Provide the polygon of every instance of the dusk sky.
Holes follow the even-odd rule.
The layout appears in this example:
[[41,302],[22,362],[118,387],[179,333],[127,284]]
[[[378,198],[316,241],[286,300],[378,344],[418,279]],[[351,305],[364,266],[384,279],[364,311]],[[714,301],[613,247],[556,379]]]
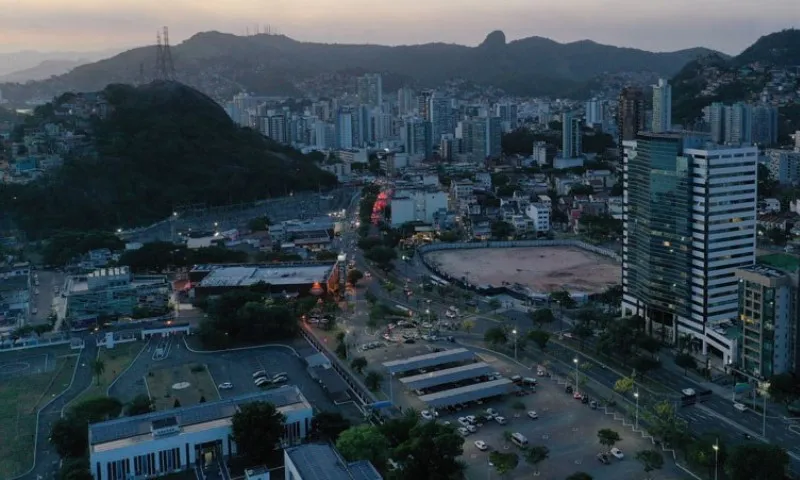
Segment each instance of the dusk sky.
[[94,51],[120,47],[131,47],[154,43],[156,29],[163,25],[169,25],[172,43],[176,44],[197,32],[212,30],[243,34],[248,26],[252,32],[256,23],[266,25],[298,40],[347,43],[407,44],[437,41],[476,45],[492,30],[503,30],[509,40],[533,36],[544,36],[563,42],[590,39],[601,43],[661,51],[703,46],[735,55],[764,34],[800,25],[800,0],[536,0],[403,0],[112,0],[0,0],[0,51],[8,52],[28,49],[44,51]]

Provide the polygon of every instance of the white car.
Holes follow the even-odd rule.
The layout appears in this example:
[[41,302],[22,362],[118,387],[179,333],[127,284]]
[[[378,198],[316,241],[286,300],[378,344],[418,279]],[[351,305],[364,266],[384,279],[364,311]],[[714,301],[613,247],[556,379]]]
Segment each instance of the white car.
[[694,396],[696,393],[694,389],[690,388],[684,388],[686,389],[682,389],[682,391],[683,395],[688,396]]
[[465,437],[469,435],[471,433],[465,428],[462,427],[457,429],[458,433]]
[[538,419],[538,415],[537,412],[533,411],[528,411],[527,414],[529,418],[534,419]]
[[624,458],[624,456],[623,452],[619,449],[615,447],[610,450],[611,455],[620,460]]
[[472,415],[469,415],[465,417],[465,418],[469,424],[475,424],[477,421],[476,417]]
[[494,419],[497,423],[501,425],[505,425],[507,422],[507,420],[503,417],[501,416],[498,416],[494,417]]
[[424,410],[420,412],[421,417],[426,420],[431,420],[435,417],[427,410]]
[[492,418],[492,419],[500,414],[497,411],[492,408],[488,408],[487,410],[486,408],[486,413],[487,417]]
[[481,440],[478,440],[474,442],[474,444],[479,450],[484,451],[488,450],[488,446],[485,442]]
[[471,425],[471,424],[467,419],[466,417],[459,417],[457,421],[458,421],[458,423],[464,427]]
[[271,383],[274,384],[286,383],[288,380],[288,378],[284,376],[278,376],[280,377],[276,377],[271,380]]
[[473,425],[469,425],[465,427],[463,428],[466,428],[470,433],[474,433],[477,431],[477,427]]
[[225,382],[220,384],[219,384],[218,388],[221,390],[226,390],[231,389],[233,388],[233,384],[230,382]]

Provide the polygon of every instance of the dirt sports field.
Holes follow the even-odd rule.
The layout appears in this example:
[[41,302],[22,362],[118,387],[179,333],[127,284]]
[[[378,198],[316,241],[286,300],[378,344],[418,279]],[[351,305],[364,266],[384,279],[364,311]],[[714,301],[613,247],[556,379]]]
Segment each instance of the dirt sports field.
[[500,286],[504,283],[513,284],[518,283],[538,292],[547,292],[564,289],[577,292],[596,293],[603,292],[608,286],[621,283],[621,266],[610,259],[575,247],[531,247],[525,248],[468,249],[433,252],[427,254],[428,259],[438,265],[441,271],[449,273],[453,278],[466,277],[471,284]]

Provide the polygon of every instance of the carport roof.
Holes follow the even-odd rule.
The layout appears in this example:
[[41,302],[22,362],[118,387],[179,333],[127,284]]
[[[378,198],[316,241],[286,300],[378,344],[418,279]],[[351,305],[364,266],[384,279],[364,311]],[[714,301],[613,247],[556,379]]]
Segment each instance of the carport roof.
[[474,353],[464,348],[456,348],[428,354],[421,355],[399,360],[384,362],[383,366],[392,374],[400,373],[444,364],[470,360],[474,359],[475,355]]
[[484,362],[478,362],[447,369],[406,377],[399,380],[407,387],[413,389],[423,389],[477,377],[493,372],[493,367]]
[[504,378],[496,380],[443,391],[418,397],[419,399],[430,407],[443,407],[471,401],[479,400],[484,398],[511,393],[516,388],[511,380]]

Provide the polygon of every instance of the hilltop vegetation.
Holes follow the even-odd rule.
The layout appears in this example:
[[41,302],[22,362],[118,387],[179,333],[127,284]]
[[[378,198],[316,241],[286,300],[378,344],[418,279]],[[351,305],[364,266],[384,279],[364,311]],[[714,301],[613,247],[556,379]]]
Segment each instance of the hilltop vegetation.
[[[111,108],[107,119],[92,118],[88,134],[93,148],[90,152],[65,158],[64,165],[46,177],[26,185],[6,187],[0,190],[0,204],[9,207],[18,225],[35,237],[61,230],[113,229],[134,226],[167,217],[177,205],[192,203],[215,205],[251,201],[293,192],[335,185],[335,177],[318,169],[314,162],[295,150],[275,144],[255,131],[235,125],[219,105],[198,91],[178,83],[162,82],[140,87],[109,85],[102,93]],[[49,115],[58,105],[50,105],[38,110],[36,120],[40,125],[52,120]]]

